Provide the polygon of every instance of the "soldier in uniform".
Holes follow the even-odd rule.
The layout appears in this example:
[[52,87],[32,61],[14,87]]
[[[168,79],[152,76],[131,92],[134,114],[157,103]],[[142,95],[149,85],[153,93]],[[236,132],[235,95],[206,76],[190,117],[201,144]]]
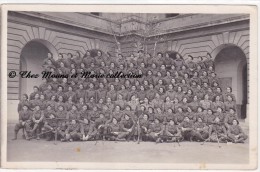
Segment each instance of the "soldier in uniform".
[[42,110],[41,110],[39,105],[36,105],[34,110],[32,114],[33,128],[30,132],[37,135],[37,140],[41,139],[40,138],[39,135],[41,131],[41,127],[42,128],[44,123],[43,122],[44,118],[44,114]]
[[16,140],[17,139],[17,135],[20,129],[23,129],[24,131],[23,138],[28,140],[28,132],[31,128],[32,118],[32,113],[29,109],[28,111],[28,105],[25,104],[22,106],[22,110],[19,111],[19,123],[16,124],[15,127],[14,131],[15,133],[13,140]]
[[198,117],[197,121],[196,121],[193,126],[194,132],[194,136],[193,134],[192,140],[199,141],[203,141],[209,137],[209,127],[205,124],[207,123],[204,123],[201,117]]
[[227,131],[224,125],[225,124],[220,123],[220,121],[219,117],[215,117],[214,121],[213,119],[213,123],[210,127],[209,132],[209,137],[211,142],[226,142],[228,139],[227,135]]
[[34,90],[33,93],[31,93],[29,97],[31,101],[32,100],[35,99],[35,95],[38,94],[40,94],[39,88],[36,86],[34,86],[33,89]]
[[154,123],[149,127],[147,136],[148,138],[149,139],[156,142],[156,143],[163,142],[163,139],[162,141],[161,136],[163,133],[164,128],[163,127],[158,118],[155,117]]
[[233,120],[238,120],[237,115],[235,112],[235,109],[231,108],[230,108],[228,113],[226,115],[224,120],[225,126],[227,129],[233,124]]
[[181,131],[177,125],[175,123],[173,119],[170,119],[168,123],[166,125],[165,135],[170,138],[168,140],[168,141],[172,141],[173,142],[181,139],[182,138]]
[[80,134],[80,125],[76,122],[77,121],[73,119],[68,125],[68,126],[65,132],[66,136],[65,134],[65,139],[61,141],[75,141],[80,140],[81,135]]
[[81,136],[80,137],[81,140],[86,141],[90,140],[95,139],[96,133],[97,135],[97,130],[94,125],[94,124],[90,122],[87,118],[81,118],[83,119],[79,121],[80,129]]
[[126,139],[129,140],[133,137],[135,133],[136,125],[134,119],[129,116],[128,114],[124,114],[124,118],[120,121],[121,126],[123,131],[126,132]]
[[182,122],[181,121],[180,126],[182,134],[182,135],[185,141],[186,140],[190,141],[192,140],[192,136],[193,138],[195,134],[196,136],[196,134],[193,129],[193,122],[191,121],[190,120],[188,116],[184,116],[184,118]]
[[123,131],[120,124],[119,124],[117,119],[114,116],[111,120],[113,121],[109,123],[108,126],[108,130],[109,140],[123,141],[127,140],[125,139],[128,134],[128,132]]
[[18,114],[20,110],[21,111],[22,110],[24,105],[26,105],[29,109],[31,106],[31,104],[29,100],[28,99],[28,95],[27,94],[23,94],[22,97],[22,98],[19,102],[17,110]]
[[244,143],[244,142],[248,137],[243,131],[241,127],[239,125],[239,121],[235,119],[234,119],[232,123],[228,129],[227,134],[228,138],[232,140],[232,142],[237,143]]

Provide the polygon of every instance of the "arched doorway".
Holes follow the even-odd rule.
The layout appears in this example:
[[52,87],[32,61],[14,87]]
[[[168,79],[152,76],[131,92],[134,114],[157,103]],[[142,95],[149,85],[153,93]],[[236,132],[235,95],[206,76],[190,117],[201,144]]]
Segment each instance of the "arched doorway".
[[56,50],[51,43],[47,41],[38,39],[37,40],[33,40],[29,42],[23,47],[20,58],[20,71],[31,71],[32,74],[40,74],[40,78],[27,78],[29,79],[24,78],[20,78],[20,96],[25,93],[29,94],[34,91],[33,90],[33,86],[39,86],[42,81],[41,75],[42,69],[43,71],[42,65],[45,58],[47,58],[47,54],[50,52],[52,53],[54,58],[57,58],[57,54],[58,54]]
[[220,79],[220,85],[224,92],[225,90],[226,92],[226,88],[231,86],[236,97],[237,107],[237,113],[239,117],[240,118],[245,119],[246,117],[247,94],[247,64],[246,57],[243,51],[238,47],[234,45],[230,45],[226,46],[223,46],[216,55],[215,60],[215,70],[217,74]]

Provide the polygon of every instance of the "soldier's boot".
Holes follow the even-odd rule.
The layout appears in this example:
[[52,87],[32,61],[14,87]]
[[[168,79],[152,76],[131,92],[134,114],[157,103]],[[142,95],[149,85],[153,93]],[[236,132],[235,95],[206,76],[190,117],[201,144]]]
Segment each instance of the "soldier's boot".
[[27,131],[24,132],[25,138],[25,139],[29,141],[30,139],[28,135]]
[[23,129],[22,132],[23,130],[22,138],[25,139],[25,133],[24,135],[25,129],[23,127]]
[[18,132],[19,131],[15,130],[14,137],[12,140],[17,140],[17,136]]

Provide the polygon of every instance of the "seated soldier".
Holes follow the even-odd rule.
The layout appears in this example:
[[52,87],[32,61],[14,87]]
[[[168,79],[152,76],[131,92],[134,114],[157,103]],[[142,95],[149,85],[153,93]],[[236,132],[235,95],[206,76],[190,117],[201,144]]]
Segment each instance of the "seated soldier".
[[61,140],[64,141],[72,141],[70,142],[80,140],[80,127],[78,123],[77,124],[76,120],[73,119],[68,125],[68,126],[65,132],[66,136],[65,134],[65,139]]
[[239,121],[236,119],[234,119],[233,122],[233,124],[229,126],[227,133],[228,138],[232,140],[233,143],[244,143],[244,142],[248,137],[243,131],[241,127],[239,125]]
[[156,142],[156,143],[163,142],[162,138],[161,140],[161,136],[162,134],[164,129],[158,118],[155,117],[154,124],[150,125],[149,129],[148,130],[147,136],[148,138],[149,139]]
[[[94,126],[97,131],[96,138],[98,138],[102,137],[102,139],[105,139],[107,132],[107,124],[109,121],[104,115],[103,113],[99,113],[99,117],[94,121]],[[110,118],[112,118],[111,115]]]
[[[136,127],[134,119],[131,118],[128,114],[124,114],[124,118],[122,118],[121,122],[120,120],[121,127],[124,132],[126,132],[127,136],[126,134],[126,138],[128,141],[134,136],[135,130],[135,125]],[[135,138],[134,139],[135,141]]]
[[182,134],[182,135],[185,141],[186,140],[191,141],[193,136],[197,134],[193,131],[193,123],[189,118],[188,116],[185,116],[183,122],[180,123],[180,127]]
[[33,127],[34,128],[30,131],[32,134],[36,134],[37,136],[37,140],[41,139],[40,138],[39,135],[41,131],[41,127],[42,129],[44,122],[43,124],[44,114],[42,110],[41,110],[39,105],[36,105],[32,115]]
[[210,125],[209,134],[209,140],[212,142],[226,142],[228,139],[227,135],[227,131],[224,124],[220,122],[219,116],[218,118],[217,115],[213,121],[212,125]]
[[[125,139],[128,134],[129,133],[122,130],[120,125],[117,120],[117,118],[113,117],[112,118],[110,121],[109,120],[107,131],[108,140],[123,141],[127,140]],[[112,122],[109,122],[111,121],[112,119]]]
[[32,120],[32,111],[28,110],[28,105],[24,104],[22,108],[23,109],[19,111],[19,124],[18,122],[15,126],[15,134],[13,140],[16,140],[17,139],[17,135],[20,129],[24,129],[24,133],[23,138],[28,140],[29,136],[28,138],[28,132],[31,128]]
[[230,108],[229,113],[227,113],[224,119],[225,127],[228,129],[230,125],[234,124],[233,123],[234,118],[235,119],[238,120],[237,115],[235,112],[236,111],[232,108]]
[[198,117],[196,122],[195,122],[193,127],[194,129],[194,134],[192,138],[192,140],[199,141],[203,141],[209,137],[209,128],[203,121],[201,117]]
[[179,141],[182,137],[181,132],[178,126],[176,125],[175,124],[174,120],[172,119],[171,118],[167,124],[166,123],[165,133],[164,133],[167,138],[167,141],[173,142],[175,141]]
[[[47,132],[48,129],[49,131],[52,130],[54,131],[55,128],[57,128],[57,122],[58,121],[54,120],[55,116],[55,112],[56,111],[52,110],[52,106],[50,105],[48,105],[46,110],[43,111],[44,115],[43,123],[44,123],[42,130],[42,132]],[[47,135],[47,141],[50,141],[52,139],[53,133],[49,133],[45,134]]]
[[80,131],[81,135],[80,139],[84,141],[86,141],[90,140],[95,139],[95,137],[97,134],[97,130],[92,122],[91,124],[90,122],[87,118],[83,118],[83,120],[79,120],[80,126]]

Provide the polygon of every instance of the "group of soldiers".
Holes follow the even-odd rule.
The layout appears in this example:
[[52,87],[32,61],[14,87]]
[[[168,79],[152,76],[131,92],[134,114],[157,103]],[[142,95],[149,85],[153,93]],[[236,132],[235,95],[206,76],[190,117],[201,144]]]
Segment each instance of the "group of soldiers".
[[185,140],[192,141],[231,142],[242,143],[247,139],[247,135],[241,130],[236,112],[236,99],[230,86],[223,93],[219,84],[219,80],[214,70],[214,62],[209,53],[204,57],[190,57],[185,61],[178,53],[172,58],[169,53],[159,53],[154,57],[140,50],[137,54],[124,57],[121,53],[114,57],[108,53],[105,55],[99,50],[94,57],[89,50],[83,57],[79,51],[74,56],[70,53],[66,54],[59,54],[56,60],[50,52],[43,64],[43,69],[57,74],[72,74],[90,71],[94,74],[101,73],[108,73],[112,74],[118,71],[126,73],[135,73],[140,74],[144,77],[138,78],[87,78],[83,77],[73,78],[47,78],[38,86],[34,86],[34,92],[29,95],[24,94],[18,106],[19,122],[15,127],[15,140],[20,129],[23,129],[23,137],[28,140],[33,139],[59,140],[64,141],[112,140],[123,141],[128,140],[139,141],[172,142]]

